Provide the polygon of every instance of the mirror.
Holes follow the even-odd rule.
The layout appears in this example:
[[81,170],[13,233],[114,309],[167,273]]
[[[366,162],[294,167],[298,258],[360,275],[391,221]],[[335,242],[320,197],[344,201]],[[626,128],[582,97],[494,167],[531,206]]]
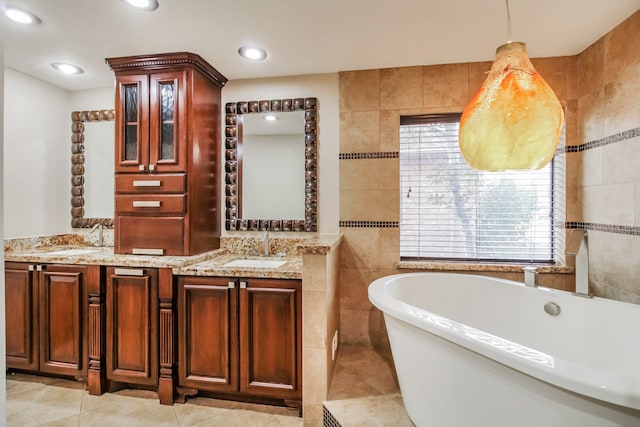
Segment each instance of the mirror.
[[[226,229],[244,231],[269,230],[274,231],[317,231],[317,98],[295,98],[258,101],[246,101],[226,104],[225,157]],[[275,116],[276,120],[268,121],[267,116]]]
[[93,110],[89,111],[76,111],[72,113],[72,120],[71,195],[72,228],[89,228],[99,223],[109,228],[113,228],[114,160],[114,128],[115,110]]

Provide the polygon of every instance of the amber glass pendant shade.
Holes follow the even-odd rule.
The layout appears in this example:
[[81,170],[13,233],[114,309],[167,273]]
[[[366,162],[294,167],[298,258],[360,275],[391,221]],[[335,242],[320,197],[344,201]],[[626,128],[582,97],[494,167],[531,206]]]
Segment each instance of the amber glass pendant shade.
[[465,108],[460,120],[459,145],[464,158],[474,169],[493,171],[540,169],[546,165],[554,156],[564,122],[564,116],[559,100],[551,88],[535,70],[526,53],[526,44],[518,42],[510,42],[499,47],[496,52],[496,58],[484,83]]

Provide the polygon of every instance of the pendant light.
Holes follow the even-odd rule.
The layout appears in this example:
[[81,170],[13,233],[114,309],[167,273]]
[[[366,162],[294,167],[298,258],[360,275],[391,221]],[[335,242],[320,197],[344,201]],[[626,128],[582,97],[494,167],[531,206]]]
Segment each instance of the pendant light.
[[496,58],[484,83],[465,108],[460,120],[459,145],[464,158],[474,169],[493,171],[540,169],[546,165],[554,156],[563,126],[564,116],[559,100],[551,88],[537,72],[527,56],[525,43],[511,42],[511,26],[508,0],[506,0],[509,41],[496,49]]

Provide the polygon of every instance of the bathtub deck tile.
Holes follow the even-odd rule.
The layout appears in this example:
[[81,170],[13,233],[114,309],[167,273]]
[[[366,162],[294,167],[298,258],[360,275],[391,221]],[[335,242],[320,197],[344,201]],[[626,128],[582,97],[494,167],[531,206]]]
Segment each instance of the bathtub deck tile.
[[342,427],[368,426],[379,426],[414,427],[404,408],[398,385],[394,366],[389,354],[382,355],[372,348],[342,346],[339,351],[327,401],[323,402],[325,408]]
[[342,427],[370,426],[401,427],[414,427],[414,425],[408,416],[402,404],[398,394],[386,395],[340,400],[324,402],[324,405]]

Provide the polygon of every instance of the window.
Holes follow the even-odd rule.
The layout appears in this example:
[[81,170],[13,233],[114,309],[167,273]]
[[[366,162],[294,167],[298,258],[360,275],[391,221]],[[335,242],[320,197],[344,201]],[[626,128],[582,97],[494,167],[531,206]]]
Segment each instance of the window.
[[458,146],[459,114],[400,117],[400,241],[401,259],[416,259],[501,262],[552,263],[558,261],[559,238],[564,238],[564,229],[556,229],[557,225],[563,226],[564,204],[564,155],[556,156],[550,164],[537,171],[487,172],[474,170],[464,160]]

